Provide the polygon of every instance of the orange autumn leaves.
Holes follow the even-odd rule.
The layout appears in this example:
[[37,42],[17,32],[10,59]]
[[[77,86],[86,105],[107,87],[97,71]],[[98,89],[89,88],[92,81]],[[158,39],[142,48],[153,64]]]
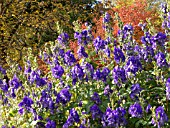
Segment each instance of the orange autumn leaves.
[[[142,35],[143,37],[143,32],[139,26],[138,25],[141,21],[145,23],[148,18],[153,23],[151,24],[155,24],[155,20],[159,19],[158,15],[155,8],[153,8],[149,10],[147,8],[147,1],[145,0],[136,0],[131,4],[126,3],[119,1],[118,0],[117,5],[119,5],[119,8],[117,8],[115,7],[107,11],[111,15],[112,19],[113,35],[116,36],[119,29],[118,25],[118,21],[116,20],[115,19],[115,12],[117,12],[121,20],[124,24],[129,24],[129,23],[133,25],[134,29],[134,38],[139,44],[141,43],[140,39]],[[94,18],[93,20],[95,23],[95,25],[92,30],[93,32],[93,36],[95,37],[100,36],[104,39],[105,32],[104,31],[102,27],[103,25],[103,17],[99,17],[101,18],[99,19]],[[160,29],[161,27],[160,28],[158,27],[157,29]],[[83,26],[82,28],[84,28]]]

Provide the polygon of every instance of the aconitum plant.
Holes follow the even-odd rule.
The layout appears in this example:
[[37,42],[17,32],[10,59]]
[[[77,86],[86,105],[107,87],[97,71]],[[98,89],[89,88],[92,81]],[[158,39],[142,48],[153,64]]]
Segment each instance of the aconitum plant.
[[151,32],[146,23],[139,24],[144,34],[141,38],[141,46],[136,42],[133,35],[134,27],[130,24],[126,24],[118,23],[123,25],[118,32],[117,37],[113,37],[110,26],[112,17],[106,12],[103,19],[104,29],[106,32],[105,38],[98,37],[93,39],[92,33],[87,23],[86,25],[88,29],[75,29],[74,37],[78,44],[78,50],[73,52],[69,47],[69,35],[66,33],[60,33],[57,39],[53,42],[46,42],[44,49],[40,50],[39,59],[43,60],[43,66],[46,68],[46,72],[37,62],[37,57],[33,56],[31,47],[25,50],[29,53],[24,57],[24,68],[20,68],[19,64],[15,63],[6,70],[0,66],[0,127],[31,128],[112,128],[135,128],[170,127],[170,67],[170,54],[167,49],[169,48],[168,43],[170,42],[169,33],[169,8],[167,4],[163,4],[161,7],[163,11],[161,15],[162,19],[164,32]]

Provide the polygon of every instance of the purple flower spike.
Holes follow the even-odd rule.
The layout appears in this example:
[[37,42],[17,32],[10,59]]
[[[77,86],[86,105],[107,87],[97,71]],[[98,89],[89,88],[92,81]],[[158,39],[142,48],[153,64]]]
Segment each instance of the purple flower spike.
[[79,57],[79,58],[83,57],[87,58],[88,56],[89,55],[85,52],[85,48],[81,46],[80,46],[77,52]]
[[114,81],[114,83],[120,85],[122,83],[126,82],[126,78],[125,71],[124,69],[117,66],[113,69],[112,73]]
[[160,52],[156,54],[155,57],[158,67],[163,67],[168,65],[167,61],[166,60],[165,54],[161,52]]
[[125,61],[125,57],[121,49],[120,49],[116,47],[114,47],[114,53],[113,51],[114,57],[114,61],[115,59],[116,63],[124,62]]
[[57,65],[53,68],[52,69],[52,73],[54,77],[59,79],[60,78],[61,78],[64,73],[64,70],[62,66],[58,65]]
[[152,123],[154,126],[158,126],[158,128],[162,128],[160,127],[164,126],[165,122],[169,121],[168,120],[168,117],[165,112],[163,107],[161,106],[159,106],[155,111],[156,117],[156,121],[153,117],[152,119]]
[[117,128],[123,126],[124,126],[128,123],[127,122],[124,116],[125,116],[126,112],[124,108],[120,107],[118,108],[115,109],[117,110],[111,110],[111,108],[107,108],[105,113],[103,115],[102,119],[102,123],[103,127],[110,127],[108,128],[112,127]]
[[61,90],[57,95],[57,97],[56,102],[59,103],[65,104],[69,102],[71,99],[71,95],[68,89],[65,88]]
[[78,123],[79,122],[80,122],[79,116],[77,112],[74,108],[72,108],[69,113],[70,113],[67,120],[63,126],[63,128],[68,128],[73,125],[74,122]]
[[99,108],[98,105],[94,104],[94,105],[90,107],[90,111],[92,115],[93,120],[98,119],[96,118],[100,119],[101,118],[103,113],[102,112]]
[[58,40],[59,43],[64,45],[68,42],[69,36],[67,33],[63,33],[59,35],[57,40]]
[[97,105],[101,104],[100,95],[99,97],[98,93],[94,92],[93,96],[91,98],[92,102],[93,100],[95,104],[96,102]]
[[143,114],[142,108],[140,104],[138,103],[136,103],[130,106],[128,112],[129,110],[129,115],[130,113],[132,117],[134,117],[141,118]]
[[64,60],[67,65],[72,66],[76,61],[76,60],[74,56],[71,52],[70,50],[66,52],[64,56]]
[[170,99],[170,78],[168,78],[166,82],[166,96],[169,101]]

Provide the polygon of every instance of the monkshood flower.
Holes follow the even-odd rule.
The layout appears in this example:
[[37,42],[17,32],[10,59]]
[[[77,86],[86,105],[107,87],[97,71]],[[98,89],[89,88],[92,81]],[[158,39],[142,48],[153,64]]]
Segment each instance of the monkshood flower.
[[159,127],[157,128],[162,128],[160,127],[164,126],[165,122],[169,121],[168,120],[168,117],[165,112],[163,107],[161,106],[160,106],[155,110],[155,114],[156,118],[152,118],[152,123],[153,125]]
[[162,11],[164,14],[168,13],[168,10],[167,3],[161,3],[161,7]]
[[86,30],[82,30],[82,32],[78,33],[80,32],[75,32],[74,34],[74,38],[77,39],[78,39],[78,45],[83,45],[81,44],[86,45],[87,45],[90,40],[92,40],[92,37],[90,35],[90,31]]
[[157,61],[157,66],[160,67],[168,66],[168,63],[167,63],[165,54],[161,52],[159,52],[155,55],[156,63]]
[[103,113],[102,112],[98,106],[99,105],[94,104],[94,105],[90,107],[90,111],[92,115],[93,120],[97,119],[101,119]]
[[64,70],[62,66],[58,65],[55,66],[55,67],[51,69],[53,77],[57,78],[57,79],[61,78],[64,73]]
[[84,67],[83,66],[83,71],[84,69],[86,73],[89,77],[93,78],[94,73],[94,69],[93,65],[89,64],[91,63],[86,63]]
[[131,91],[130,95],[131,99],[134,99],[138,93],[139,95],[141,91],[142,90],[139,84],[137,83],[138,84],[133,84],[131,87]]
[[45,123],[43,122],[37,122],[36,126],[34,127],[37,128],[44,128],[45,127]]
[[117,66],[113,69],[112,73],[113,79],[115,84],[121,85],[119,84],[126,82],[127,79],[126,78],[125,72],[124,68],[119,68],[121,67]]
[[68,128],[74,124],[72,123],[76,123],[75,122],[77,123],[80,122],[79,116],[77,112],[73,107],[69,112],[69,115],[67,120],[63,126],[63,128]]
[[147,30],[144,34],[146,35],[141,37],[141,42],[147,46],[147,45],[151,45],[152,44],[151,40],[152,42],[151,35]]
[[79,127],[80,128],[87,128],[85,126],[81,124]]
[[107,12],[106,11],[103,21],[104,23],[108,23],[109,22],[111,17],[109,13]]
[[100,80],[102,76],[100,69],[98,68],[94,74],[93,77],[93,79],[98,80]]
[[35,71],[32,71],[29,78],[30,83],[33,84],[35,82],[37,87],[40,87],[46,85],[47,83],[45,78],[41,78],[40,75],[41,74]]
[[77,52],[79,57],[79,58],[83,57],[87,58],[88,56],[89,55],[85,52],[85,48],[81,46],[80,46]]
[[103,41],[99,35],[93,42],[96,52],[99,52],[97,51],[105,49],[105,45],[108,43],[104,40]]
[[4,69],[0,66],[0,71],[4,76],[6,74],[6,70]]
[[110,58],[111,51],[108,47],[107,45],[106,48],[103,50],[106,55]]
[[128,111],[131,116],[134,117],[141,118],[143,114],[143,111],[141,105],[138,103],[136,103],[130,106]]
[[73,85],[75,85],[77,81],[77,79],[78,79],[82,80],[84,76],[84,73],[82,67],[78,64],[77,64],[71,69],[71,73],[73,81]]
[[107,67],[104,67],[103,71],[101,73],[101,80],[104,82],[106,82],[107,76],[109,75],[110,71]]
[[4,81],[0,79],[0,86],[1,90],[5,93],[8,92],[9,86],[6,82],[7,81]]
[[146,108],[146,112],[147,114],[150,110],[152,106],[149,104],[148,104]]
[[160,46],[164,48],[164,45],[167,37],[165,36],[167,35],[161,32],[159,32],[154,36],[152,36],[152,46],[155,51],[159,45]]
[[65,55],[64,49],[59,48],[58,51],[58,55],[62,57],[63,59],[64,57],[64,53]]
[[154,53],[154,49],[150,46],[146,46],[146,48],[142,48],[139,54],[139,57],[147,62],[152,62],[153,58],[155,54]]
[[133,56],[135,52],[134,51],[134,45],[133,45],[129,42],[123,45],[123,49],[121,50],[125,51],[126,55],[129,56]]
[[111,108],[107,108],[106,111],[103,115],[102,119],[102,123],[103,127],[111,127],[118,128],[122,126],[124,126],[128,123],[127,122],[124,116],[125,116],[126,112],[126,110],[124,108],[120,107],[118,108],[115,109],[117,110],[112,110]]
[[107,85],[104,89],[104,95],[109,96],[111,93],[112,95],[113,90],[111,89],[109,85]]
[[32,107],[31,105],[34,103],[32,99],[27,96],[26,95],[23,99],[18,105],[20,109],[19,111],[21,115],[22,113],[23,115],[23,110],[24,108],[29,111]]
[[102,103],[101,102],[99,94],[96,92],[94,92],[93,97],[92,95],[91,99],[94,103],[98,105]]
[[121,49],[120,49],[116,47],[114,47],[114,52],[113,50],[114,57],[114,61],[115,59],[116,63],[125,62],[125,57]]
[[137,72],[142,69],[142,65],[139,59],[139,57],[135,56],[130,56],[128,59],[127,63],[126,63],[125,67],[124,67],[127,74],[127,76],[129,72],[134,74],[135,76],[136,72]]
[[57,39],[59,43],[65,45],[67,42],[68,44],[69,35],[67,33],[63,33],[59,35]]
[[123,28],[123,30],[124,32],[129,31],[133,31],[133,26],[129,24],[126,24]]
[[55,121],[49,120],[48,121],[45,126],[45,128],[56,128],[56,124]]
[[169,101],[170,99],[170,78],[168,78],[166,82],[166,97]]
[[62,103],[64,105],[70,101],[71,99],[71,95],[68,89],[66,88],[62,89],[57,95],[56,102],[58,103]]
[[118,33],[119,40],[123,42],[127,39],[129,39],[131,42],[132,40],[133,29],[132,25],[126,24],[123,28],[123,30],[119,30]]
[[17,89],[22,86],[22,84],[18,77],[17,78],[16,73],[13,77],[13,79],[9,81],[9,85],[12,87],[14,88],[12,89]]
[[66,52],[64,56],[64,61],[67,65],[72,66],[76,61],[75,57],[74,56],[71,52],[70,50]]

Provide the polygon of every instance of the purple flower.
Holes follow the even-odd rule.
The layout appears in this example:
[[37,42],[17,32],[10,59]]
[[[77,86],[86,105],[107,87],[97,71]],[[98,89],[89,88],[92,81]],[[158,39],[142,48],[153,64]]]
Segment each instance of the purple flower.
[[168,78],[166,82],[166,96],[169,101],[170,99],[170,78]]
[[110,72],[110,70],[108,68],[104,67],[103,71],[101,73],[101,80],[104,82],[106,82],[106,80]]
[[126,24],[123,28],[124,31],[133,31],[133,26],[129,24]]
[[79,58],[84,57],[86,57],[87,59],[88,55],[85,51],[85,48],[81,46],[80,46],[77,52],[79,57]]
[[166,59],[165,54],[161,52],[160,52],[156,54],[155,57],[158,67],[163,67],[168,65]]
[[124,116],[125,116],[126,112],[124,108],[120,107],[118,108],[115,109],[117,110],[112,110],[109,108],[107,108],[105,113],[103,115],[102,119],[102,123],[103,127],[113,127],[117,128],[121,126],[125,126],[127,122]]
[[71,70],[72,77],[73,81],[73,85],[76,84],[77,79],[81,79],[79,80],[83,79],[84,75],[84,73],[82,67],[78,64],[76,64]]
[[32,71],[29,78],[29,82],[32,84],[35,82],[38,87],[46,85],[47,83],[45,78],[40,78],[40,73],[36,72],[37,71]]
[[98,106],[99,105],[94,104],[94,105],[90,107],[90,111],[92,115],[93,120],[98,119],[100,119],[101,118],[103,113],[102,112]]
[[57,95],[56,102],[59,103],[65,104],[69,102],[71,99],[71,95],[68,89],[65,88],[61,90]]
[[132,117],[134,117],[141,118],[143,113],[141,105],[138,103],[136,103],[130,106],[128,111],[129,113],[129,115],[130,113]]
[[164,33],[158,32],[160,33],[158,33],[154,36],[152,36],[152,45],[153,49],[155,49],[156,51],[158,45],[159,46],[163,48],[164,48],[164,45],[167,37],[166,36]]
[[18,105],[20,107],[20,114],[21,113],[24,113],[22,112],[21,111],[22,110],[23,110],[24,107],[26,110],[30,110],[32,107],[30,106],[34,103],[32,99],[27,96],[26,95],[23,99]]
[[97,51],[105,49],[105,45],[108,43],[104,40],[103,41],[99,35],[93,42],[96,52],[99,52]]
[[7,92],[8,92],[9,86],[4,80],[3,82],[0,78],[0,87],[4,93]]
[[76,60],[73,54],[72,55],[70,50],[66,52],[64,56],[64,60],[67,65],[72,66],[76,61]]
[[112,95],[113,90],[111,89],[109,85],[107,85],[104,89],[104,95],[109,96],[111,93]]
[[16,73],[13,77],[13,78],[10,82],[9,80],[9,85],[13,87],[14,89],[18,89],[21,85],[22,87],[22,83],[18,80],[20,79],[16,76]]
[[56,128],[56,124],[55,121],[49,120],[48,121],[45,126],[45,128]]
[[108,23],[109,22],[111,17],[109,13],[107,12],[106,11],[103,21],[104,23]]
[[154,53],[154,49],[150,46],[146,46],[146,48],[142,48],[139,54],[139,56],[143,56],[141,58],[145,60],[147,62],[152,62],[152,58],[153,58],[155,54]]
[[120,84],[125,82],[126,80],[125,70],[124,69],[119,67],[120,66],[116,66],[113,70],[112,73],[114,81],[114,83],[120,85]]
[[39,87],[46,85],[47,83],[45,79],[46,78],[40,78],[36,79],[36,86]]
[[80,128],[87,128],[85,126],[81,124],[79,127]]
[[59,79],[60,78],[61,78],[64,73],[64,70],[62,66],[58,65],[57,65],[53,68],[52,69],[52,73],[54,77]]
[[125,61],[125,57],[121,49],[120,49],[116,47],[114,47],[114,53],[113,51],[114,57],[114,61],[115,59],[116,63],[124,62]]
[[6,70],[4,69],[0,66],[0,72],[5,75],[6,74]]
[[149,104],[148,104],[146,108],[146,112],[147,114],[150,110],[152,106]]
[[100,96],[99,96],[97,92],[94,92],[93,96],[91,98],[92,102],[93,100],[95,104],[96,102],[97,105],[101,104]]
[[100,80],[102,76],[102,75],[100,71],[100,69],[97,69],[93,76],[94,79],[96,80]]
[[130,72],[134,74],[137,74],[135,73],[142,69],[142,65],[138,57],[136,56],[131,56],[128,60],[125,66],[125,70],[127,73]]
[[63,128],[68,128],[73,125],[74,122],[78,123],[79,122],[80,122],[79,116],[77,112],[74,108],[72,108],[69,113],[69,114],[68,118],[66,122],[63,126]]
[[131,99],[134,99],[137,94],[139,94],[142,89],[141,89],[139,84],[137,83],[138,84],[133,84],[131,87],[131,91],[130,95]]
[[84,67],[83,68],[86,72],[87,75],[92,78],[94,74],[94,69],[93,65],[89,64],[91,63],[86,63]]
[[88,35],[91,33],[87,30],[82,30],[82,32],[81,33],[77,32],[74,33],[74,38],[77,39],[78,39],[78,45],[84,44],[85,45],[89,44],[88,43],[92,38]]
[[106,45],[106,48],[103,50],[108,57],[110,58],[111,51],[110,50]]
[[165,122],[169,121],[168,120],[168,117],[164,111],[164,108],[161,106],[160,106],[155,110],[156,118],[157,119],[153,118],[152,119],[152,125],[153,123],[155,127],[157,124],[158,128],[162,128],[160,127],[164,126]]
[[63,33],[59,35],[57,40],[58,40],[59,43],[64,45],[68,42],[69,36],[67,33]]
[[168,10],[167,3],[161,3],[161,7],[162,11],[164,14],[168,13]]

